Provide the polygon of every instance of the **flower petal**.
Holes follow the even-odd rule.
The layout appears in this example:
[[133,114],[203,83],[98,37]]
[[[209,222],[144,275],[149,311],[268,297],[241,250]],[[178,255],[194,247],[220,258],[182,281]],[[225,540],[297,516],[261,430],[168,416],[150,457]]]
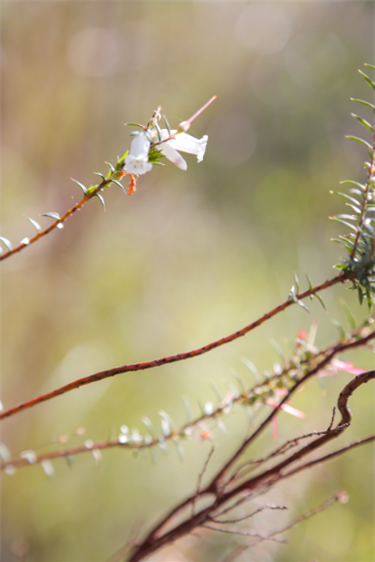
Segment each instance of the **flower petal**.
[[129,153],[125,160],[124,168],[127,173],[140,175],[146,173],[152,169],[152,165],[148,161],[148,155],[150,147],[150,142],[143,131],[136,135],[131,143],[131,145]]
[[[206,134],[200,140],[186,133],[178,133],[174,138],[166,142],[165,144],[169,144],[171,146],[176,150],[184,152],[191,154],[196,155],[198,162],[202,161],[206,148],[208,137]],[[166,130],[162,129],[162,138],[168,138],[164,135]],[[176,131],[172,129],[171,134],[177,133]]]
[[134,138],[131,143],[130,154],[139,158],[148,158],[148,155],[150,147],[150,142],[146,136],[144,132],[139,132]]
[[162,153],[166,158],[173,162],[176,166],[182,170],[186,170],[187,168],[187,164],[186,162],[178,152],[170,144],[171,141],[168,141],[159,145]]
[[360,368],[355,367],[352,363],[344,362],[337,359],[333,359],[331,363],[332,363],[333,366],[339,370],[348,372],[355,375],[359,375],[364,373],[367,371]]
[[126,158],[124,167],[125,171],[129,174],[133,174],[140,175],[146,173],[152,169],[152,164],[147,162],[147,158],[140,158],[129,154]]

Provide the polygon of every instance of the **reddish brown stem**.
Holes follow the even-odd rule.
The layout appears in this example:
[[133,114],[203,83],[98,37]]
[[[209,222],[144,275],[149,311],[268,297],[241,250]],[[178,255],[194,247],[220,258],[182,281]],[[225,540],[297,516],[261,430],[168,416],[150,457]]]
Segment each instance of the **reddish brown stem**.
[[55,221],[51,224],[45,229],[39,232],[33,237],[29,240],[28,244],[20,244],[9,251],[0,255],[0,261],[5,259],[19,252],[32,244],[43,237],[50,232],[57,228],[59,224],[62,224],[66,219],[72,215],[79,209],[89,200],[100,190],[113,180],[108,179],[103,181],[99,186],[89,194],[84,196],[82,200],[80,201],[70,209],[59,219]]
[[[58,396],[92,383],[127,372],[144,370],[188,359],[199,356],[221,346],[231,342],[245,335],[261,325],[268,320],[295,304],[294,300],[288,299],[250,324],[239,330],[227,336],[194,350],[139,363],[128,364],[99,372],[93,374],[74,381],[55,390],[20,404],[2,412],[0,415],[0,420],[9,417],[43,402],[50,400]],[[296,296],[296,299],[301,300],[351,278],[350,274],[340,273],[339,275]]]
[[[58,451],[53,451],[39,455],[35,458],[31,464],[37,464],[45,460],[52,460],[57,458],[68,457],[78,454],[91,451],[96,449],[101,450],[116,447],[135,450],[149,448],[157,446],[160,442],[158,438],[154,438],[151,442],[135,442],[129,441],[125,443],[121,443],[116,439],[105,441],[90,443],[90,446],[84,445],[64,449],[60,447]],[[353,347],[353,345],[365,345],[370,339],[375,337],[375,330],[365,335],[362,333],[363,327],[356,331],[343,343],[338,343],[323,350],[317,351],[315,356],[310,357],[309,361],[313,364],[321,357],[318,368],[320,371],[326,360],[331,361],[333,357]],[[211,419],[215,419],[219,414],[223,415],[223,405],[219,406],[210,414],[204,415],[188,422],[171,433],[165,440],[174,439],[175,437],[184,435],[187,429],[197,426],[203,421],[207,422]],[[0,465],[0,469],[4,469],[9,466],[18,467],[26,466],[31,463],[26,458],[9,459]],[[258,382],[255,386],[233,399],[233,404],[238,403],[242,403],[246,400],[246,396],[258,387],[264,384],[264,382]],[[309,437],[326,434],[326,431],[322,432],[314,432],[286,443],[297,445],[299,440]],[[268,457],[257,462],[256,464],[260,465],[281,453],[285,445],[275,451]],[[237,470],[226,483],[229,484],[238,478],[240,471],[238,468]],[[286,368],[281,374],[273,377],[269,380],[274,380],[286,373]],[[301,361],[301,366],[306,365],[308,360],[305,359]],[[310,370],[310,376],[315,375],[315,371]],[[347,398],[339,398],[339,404]],[[266,418],[265,424],[269,423],[269,418]],[[302,380],[306,381],[306,374]],[[330,430],[333,423],[333,418],[331,422]],[[358,380],[355,378],[353,384]],[[274,411],[273,416],[278,412]],[[246,447],[249,442],[245,442]],[[292,392],[296,387],[294,385]],[[255,438],[254,434],[251,439]]]
[[[353,379],[340,394],[338,401],[338,408],[342,416],[341,420],[334,429],[328,429],[324,435],[316,439],[286,459],[269,469],[237,485],[230,490],[226,490],[224,485],[219,489],[217,484],[223,472],[222,470],[214,477],[209,485],[199,493],[200,497],[211,493],[214,498],[211,505],[163,534],[163,529],[166,525],[170,525],[175,514],[188,505],[195,501],[196,495],[192,496],[170,512],[148,535],[136,548],[128,562],[138,562],[164,546],[189,533],[195,528],[211,518],[213,513],[221,506],[242,492],[248,492],[266,486],[271,486],[280,480],[289,476],[295,472],[308,468],[314,464],[333,458],[354,447],[373,441],[375,436],[371,436],[330,454],[303,465],[294,470],[283,474],[282,469],[295,462],[339,435],[349,424],[351,417],[350,411],[347,405],[347,401],[357,387],[375,378],[375,371],[369,371]],[[314,369],[301,380],[305,380],[313,374]],[[230,462],[225,466],[230,466]],[[300,385],[296,384],[294,388]]]

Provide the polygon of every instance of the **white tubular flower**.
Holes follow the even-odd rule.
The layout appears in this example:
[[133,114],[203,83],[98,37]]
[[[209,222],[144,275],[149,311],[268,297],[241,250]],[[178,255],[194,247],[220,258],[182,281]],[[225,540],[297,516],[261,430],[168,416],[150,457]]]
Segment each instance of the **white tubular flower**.
[[[197,161],[200,162],[202,161],[205,153],[208,137],[206,134],[200,140],[186,133],[182,133],[176,134],[176,136],[167,143],[171,145],[174,149],[180,151],[195,155],[197,156]],[[171,131],[172,134],[177,131]]]
[[171,144],[171,140],[160,145],[159,144],[161,152],[166,158],[172,162],[179,168],[182,170],[187,170],[187,164],[183,157],[177,151]]
[[[166,129],[162,129],[161,134],[162,140],[166,139],[172,134],[176,135],[171,139],[158,145],[158,148],[166,158],[173,162],[178,167],[183,170],[187,170],[187,164],[178,151],[189,153],[197,156],[197,161],[201,162],[205,153],[208,137],[207,135],[203,136],[200,140],[186,133],[180,133],[176,134],[178,130],[171,130],[170,132]],[[152,132],[152,136],[157,140],[156,133]]]
[[140,175],[150,171],[152,168],[152,164],[148,162],[148,155],[150,147],[150,142],[144,132],[139,132],[136,137],[132,140],[129,153],[125,160],[125,164],[124,168],[127,173]]

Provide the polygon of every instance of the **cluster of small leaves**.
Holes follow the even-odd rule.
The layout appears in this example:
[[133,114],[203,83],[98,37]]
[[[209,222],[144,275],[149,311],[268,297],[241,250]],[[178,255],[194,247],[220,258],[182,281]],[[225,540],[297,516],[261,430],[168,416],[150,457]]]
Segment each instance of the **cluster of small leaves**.
[[[289,293],[288,298],[289,300],[294,302],[303,308],[306,312],[311,313],[307,307],[304,303],[298,296],[300,290],[300,286],[298,278],[296,273],[294,273],[294,282]],[[327,312],[326,306],[321,296],[317,293],[313,294],[310,294],[310,300],[313,300],[314,296],[316,297],[326,312]],[[306,271],[305,273],[310,292],[313,290],[313,285],[309,275]]]
[[[80,182],[72,178],[72,181],[78,185],[82,191],[84,196],[82,200],[62,216],[56,212],[46,212],[39,216],[53,219],[54,223],[45,229],[35,220],[30,217],[25,217],[33,226],[37,231],[37,235],[30,238],[26,237],[22,239],[16,249],[8,238],[0,237],[0,241],[6,248],[8,252],[1,257],[7,257],[7,255],[19,250],[40,238],[49,232],[54,228],[62,229],[64,226],[63,222],[78,208],[81,206],[93,196],[98,197],[105,211],[105,204],[103,196],[99,192],[105,188],[112,184],[117,184],[125,193],[125,189],[120,182],[124,174],[123,170],[126,157],[128,153],[127,151],[121,158],[117,156],[117,161],[115,166],[107,162],[105,163],[109,166],[109,170],[106,176],[101,173],[94,172],[102,178],[101,184],[92,185],[87,188]],[[0,254],[4,251],[0,245]]]
[[[100,176],[102,179],[103,188],[99,191],[103,191],[104,187],[107,187],[113,183],[119,186],[121,190],[125,192],[125,188],[118,180],[122,178],[123,174],[123,169],[125,161],[128,151],[121,157],[117,156],[117,161],[115,166],[108,162],[104,162],[110,167],[106,176],[99,172],[94,172],[94,174]],[[89,196],[93,193],[98,189],[99,185],[93,185],[88,188],[86,188],[83,184],[72,178],[72,182],[73,181],[82,189],[84,196]],[[95,196],[99,198],[99,199],[105,211],[105,204],[103,196],[96,191]]]
[[[375,141],[374,126],[358,115],[352,113],[353,117],[371,133],[372,137],[371,143],[364,139],[349,135],[347,138],[358,142],[366,147],[368,151],[369,161],[365,162],[365,168],[367,168],[367,176],[364,184],[351,180],[346,180],[340,183],[350,185],[350,194],[339,192],[333,192],[346,200],[346,204],[351,210],[351,214],[342,214],[330,218],[346,226],[353,231],[332,240],[341,244],[348,250],[349,256],[344,258],[342,263],[334,266],[353,278],[352,289],[357,291],[358,297],[361,305],[365,297],[370,311],[372,307],[375,291],[375,218],[373,214],[375,210]],[[352,100],[371,109],[375,115],[375,105],[367,101],[352,98]],[[375,82],[361,71],[359,71],[371,88],[375,91]],[[369,67],[375,70],[375,65],[365,64]]]

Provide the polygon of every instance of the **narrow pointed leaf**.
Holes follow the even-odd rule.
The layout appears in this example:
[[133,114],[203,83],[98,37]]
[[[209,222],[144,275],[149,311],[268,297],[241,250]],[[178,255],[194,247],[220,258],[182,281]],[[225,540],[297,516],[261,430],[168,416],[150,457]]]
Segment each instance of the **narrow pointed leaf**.
[[112,180],[112,182],[119,186],[124,193],[126,193],[126,191],[124,187],[120,182],[116,180]]
[[245,388],[242,380],[236,371],[232,370],[231,371],[231,376],[238,382],[241,392],[244,392],[245,390]]
[[355,141],[365,146],[370,150],[372,150],[372,146],[366,141],[365,140],[358,137],[353,136],[351,135],[347,135],[345,138]]
[[197,402],[201,415],[201,417],[205,417],[205,414],[204,407],[201,401],[199,399]]
[[169,123],[166,117],[164,115],[163,117],[164,121],[169,134],[170,136],[171,132],[171,131]]
[[159,126],[155,121],[155,125],[157,132],[159,142],[160,141],[162,141],[162,139],[161,130]]
[[368,63],[364,63],[364,66],[368,67],[374,70],[375,70],[375,66],[372,64]]
[[372,133],[373,133],[373,128],[370,123],[365,120],[359,116],[353,113],[351,113],[351,116],[358,120],[364,127]]
[[288,295],[289,300],[294,300],[295,302],[296,298],[296,289],[294,285],[293,284],[289,293],[289,297]]
[[96,193],[95,196],[98,197],[105,212],[106,209],[105,204],[105,202],[103,196],[98,193]]
[[[331,194],[334,194],[344,198],[350,201],[355,205],[360,205],[360,202],[354,198],[352,197],[351,197],[345,193],[340,192],[336,191],[330,191]],[[341,183],[343,183],[342,181]]]
[[337,320],[333,319],[332,322],[332,323],[338,330],[340,334],[341,339],[344,339],[345,337],[345,332],[341,325]]
[[271,340],[270,343],[275,350],[277,354],[283,363],[285,360],[285,358],[283,353],[280,347],[276,341],[275,340]]
[[366,106],[369,107],[375,111],[375,106],[371,103],[367,101],[359,99],[354,98],[350,98],[350,100],[361,104]]
[[294,273],[295,285],[297,294],[299,293],[300,289],[299,281],[297,276],[295,272]]
[[221,433],[226,437],[228,434],[228,432],[222,420],[220,419],[216,419],[216,424]]
[[358,296],[359,304],[362,305],[363,301],[363,292],[361,287],[359,285],[358,288],[357,292]]
[[246,358],[243,358],[242,361],[249,369],[253,375],[257,383],[261,381],[261,377],[258,370],[257,370],[255,366],[251,361]]
[[[363,72],[359,69],[358,70],[358,71],[360,74],[366,81],[370,86],[371,88],[375,90],[375,83]],[[365,65],[368,66],[370,65]]]
[[188,396],[184,396],[182,397],[186,413],[188,423],[189,422],[191,422],[193,418],[192,411],[191,403],[189,398]]
[[368,306],[369,313],[371,313],[372,309],[372,300],[371,296],[369,292],[366,293],[366,298]]
[[73,178],[70,178],[73,182],[77,184],[82,190],[84,194],[86,194],[87,188],[81,183]]
[[47,213],[40,215],[43,216],[55,219],[56,220],[60,220],[60,216],[59,213],[55,212],[51,212]]
[[324,302],[321,296],[317,293],[315,295],[318,300],[321,304],[323,308],[326,311],[324,312],[328,312],[328,311]]
[[338,214],[336,218],[347,220],[350,220],[357,221],[358,217],[357,217],[353,215],[343,214]]
[[54,468],[50,460],[42,460],[40,464],[44,471],[47,477],[51,478],[54,474]]
[[341,186],[342,185],[344,184],[353,185],[359,187],[362,191],[365,190],[365,185],[361,184],[360,183],[353,180],[343,180],[339,182]]
[[142,418],[142,422],[147,428],[150,432],[150,433],[153,438],[155,434],[155,430],[153,425],[151,421],[148,417],[146,417],[146,416]]
[[350,245],[342,240],[341,239],[331,238],[330,240],[341,245],[345,247],[346,247],[350,252],[353,246],[354,245]]
[[105,164],[107,164],[109,167],[111,171],[112,172],[116,171],[115,170],[114,166],[110,163],[106,161]]
[[233,398],[237,399],[238,397],[239,399],[240,394],[237,388],[232,382],[233,381],[229,381],[228,380],[227,385],[229,389],[233,395]]
[[219,390],[215,382],[214,381],[210,381],[210,385],[217,398],[219,403],[222,401],[222,398]]
[[124,163],[129,151],[126,151],[124,155],[123,155],[120,159],[118,155],[117,158],[117,162],[116,169],[119,170],[121,169]]
[[[309,286],[309,290],[312,290],[313,289],[313,285],[310,277],[307,271],[305,271],[306,278]],[[310,295],[310,300],[313,300],[313,295]]]
[[311,314],[311,313],[307,307],[303,302],[302,300],[298,299],[296,299],[295,302],[304,309],[307,313]]
[[158,446],[162,451],[165,455],[169,452],[169,448],[167,444],[163,441],[159,441]]
[[9,251],[11,251],[13,248],[12,244],[8,239],[4,237],[0,237],[0,239]]
[[357,214],[361,214],[361,209],[350,203],[345,203],[345,205],[346,205],[353,209]]
[[27,219],[37,230],[39,233],[42,230],[41,226],[36,221],[29,217],[26,217]]
[[123,124],[126,126],[136,126],[141,128],[144,129],[145,127],[141,124],[134,122],[131,122]]
[[357,324],[351,311],[349,307],[345,301],[341,299],[340,303],[348,320],[352,330],[355,330],[357,326]]
[[181,464],[183,464],[185,459],[185,452],[184,448],[181,443],[182,442],[177,441],[173,441],[174,445],[175,445],[178,456]]
[[342,224],[343,224],[356,232],[357,232],[357,227],[349,223],[348,222],[338,218],[339,217],[328,217],[331,218],[329,219]]

